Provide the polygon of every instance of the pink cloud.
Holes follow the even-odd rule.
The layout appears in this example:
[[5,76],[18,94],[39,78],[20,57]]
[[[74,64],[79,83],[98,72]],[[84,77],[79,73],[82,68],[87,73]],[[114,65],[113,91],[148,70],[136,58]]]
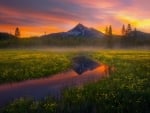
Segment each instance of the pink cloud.
[[[60,29],[58,30],[54,29],[48,32],[63,30],[61,31],[65,31],[69,29],[79,22],[84,24],[88,26],[89,27],[94,27],[99,29],[103,29],[105,26],[110,24],[113,26],[114,30],[119,31],[120,27],[124,24],[131,23],[138,23],[137,28],[138,26],[141,30],[150,32],[149,30],[150,28],[149,20],[150,16],[150,11],[149,13],[150,8],[149,5],[150,1],[148,0],[91,0],[93,1],[87,0],[54,0],[31,0],[33,1],[27,0],[23,2],[16,0],[12,1],[6,0],[1,0],[0,3],[0,25],[11,26],[18,26],[18,25],[22,27],[37,27],[44,26],[45,31],[49,30],[47,26],[52,26]],[[38,29],[37,32],[41,32]],[[147,23],[149,24],[144,24]]]

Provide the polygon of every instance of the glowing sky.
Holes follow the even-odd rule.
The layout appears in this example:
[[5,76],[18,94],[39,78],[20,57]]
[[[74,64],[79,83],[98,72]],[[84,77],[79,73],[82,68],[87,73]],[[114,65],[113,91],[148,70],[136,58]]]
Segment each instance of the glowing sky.
[[106,25],[110,25],[111,24],[113,28],[113,32],[119,34],[121,31],[122,24],[126,24],[131,23],[132,27],[137,27],[137,29],[147,32],[150,32],[150,0],[0,0],[0,32],[9,32],[14,33],[15,28],[18,27],[20,28],[22,36],[44,35],[44,32],[49,33],[55,32],[66,31],[70,29],[80,22],[81,23],[89,27],[93,27],[99,30],[104,31]]

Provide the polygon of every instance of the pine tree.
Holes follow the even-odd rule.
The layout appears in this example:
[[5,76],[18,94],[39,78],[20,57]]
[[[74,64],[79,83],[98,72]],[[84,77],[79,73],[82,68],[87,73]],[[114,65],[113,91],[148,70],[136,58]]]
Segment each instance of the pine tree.
[[21,36],[20,31],[21,30],[17,27],[15,30],[15,35],[16,37],[20,37]]
[[108,27],[106,26],[105,33],[106,37],[108,34]]
[[125,26],[123,23],[122,30],[122,35],[125,36],[126,35],[126,31]]
[[137,35],[137,30],[138,29],[134,28],[134,36],[136,39]]
[[126,31],[127,35],[132,31],[131,24],[128,24],[127,29]]
[[112,29],[111,24],[109,27],[108,34],[111,38],[112,35]]
[[108,33],[107,44],[108,48],[113,48],[113,41],[112,32],[112,28],[110,24],[108,31]]

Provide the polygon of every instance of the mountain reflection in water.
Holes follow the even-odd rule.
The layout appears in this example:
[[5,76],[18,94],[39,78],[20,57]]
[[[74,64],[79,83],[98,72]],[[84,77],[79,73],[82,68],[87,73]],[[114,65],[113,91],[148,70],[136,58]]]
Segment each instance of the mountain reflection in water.
[[37,79],[33,80],[29,80],[17,83],[13,83],[9,84],[0,85],[0,106],[2,106],[15,99],[22,97],[31,97],[35,99],[36,100],[44,98],[46,96],[53,96],[57,98],[59,98],[61,93],[64,88],[68,88],[76,86],[80,86],[86,83],[93,82],[100,80],[101,78],[106,76],[108,74],[107,72],[109,71],[107,65],[101,65],[96,68],[92,70],[88,70],[82,74],[80,75],[79,75],[73,70],[72,70],[62,73],[54,75],[52,77]]

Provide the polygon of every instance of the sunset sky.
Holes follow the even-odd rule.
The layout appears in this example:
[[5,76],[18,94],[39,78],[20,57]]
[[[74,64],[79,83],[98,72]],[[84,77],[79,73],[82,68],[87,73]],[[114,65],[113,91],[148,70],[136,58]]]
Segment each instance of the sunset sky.
[[135,27],[139,30],[146,32],[150,32],[150,0],[0,0],[0,32],[8,32],[14,34],[15,28],[18,27],[20,28],[22,37],[27,36],[43,35],[45,31],[46,33],[61,32],[66,31],[70,29],[76,25],[76,24],[81,23],[87,26],[88,27],[92,27],[97,29],[103,32],[106,26],[111,24],[113,29],[113,32],[118,34],[121,32],[121,28],[124,23],[125,25],[129,23],[134,27]]

